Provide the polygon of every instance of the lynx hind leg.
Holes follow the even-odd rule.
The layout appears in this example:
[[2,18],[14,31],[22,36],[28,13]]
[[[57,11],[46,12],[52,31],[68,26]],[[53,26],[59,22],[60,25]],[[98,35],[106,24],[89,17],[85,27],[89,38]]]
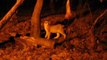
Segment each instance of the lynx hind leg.
[[63,33],[64,39],[66,39],[66,35],[67,34]]
[[64,40],[66,38],[66,34],[64,33],[60,33],[64,36]]
[[64,30],[63,30],[59,33],[63,35],[64,39],[66,38],[66,33],[65,35]]
[[60,34],[58,32],[56,37],[53,38],[55,39],[59,38]]

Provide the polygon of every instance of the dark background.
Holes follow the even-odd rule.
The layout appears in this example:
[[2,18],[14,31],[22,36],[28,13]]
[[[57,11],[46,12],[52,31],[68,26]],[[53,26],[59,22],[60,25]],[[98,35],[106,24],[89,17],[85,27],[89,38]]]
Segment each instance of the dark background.
[[[74,9],[74,12],[79,5],[84,5],[84,4],[86,1],[89,5],[92,11],[94,11],[100,9],[105,9],[107,6],[107,0],[103,0],[102,4],[99,0],[71,0],[71,6],[73,11]],[[43,9],[42,8],[42,13],[49,13],[53,11],[56,12],[60,12],[61,10],[63,14],[65,12],[65,8],[66,0],[53,0],[52,4],[51,2],[50,4],[50,0],[44,0]],[[18,12],[19,10],[21,14],[24,13],[22,14],[26,14],[26,13],[31,15],[35,4],[36,2],[36,0],[24,0],[24,3],[18,8]],[[2,18],[9,10],[14,4],[16,0],[0,0],[0,18]]]

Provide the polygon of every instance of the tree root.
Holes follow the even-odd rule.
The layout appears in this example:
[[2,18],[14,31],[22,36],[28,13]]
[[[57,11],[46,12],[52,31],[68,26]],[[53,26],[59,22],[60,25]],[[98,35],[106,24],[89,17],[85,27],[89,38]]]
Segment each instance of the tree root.
[[24,46],[26,50],[27,45],[28,46],[30,47],[33,46],[37,47],[39,45],[44,48],[54,48],[54,46],[55,42],[50,40],[47,40],[43,38],[36,38],[36,39],[32,37],[22,36],[21,35],[20,40]]

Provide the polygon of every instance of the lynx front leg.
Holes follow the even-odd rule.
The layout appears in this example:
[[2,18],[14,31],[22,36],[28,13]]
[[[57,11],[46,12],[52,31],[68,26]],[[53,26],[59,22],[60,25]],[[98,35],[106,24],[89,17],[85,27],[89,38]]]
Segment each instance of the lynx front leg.
[[53,38],[55,39],[59,38],[60,34],[58,32],[56,37]]
[[45,38],[47,38],[47,32],[45,35]]
[[47,33],[47,39],[50,39],[50,33]]

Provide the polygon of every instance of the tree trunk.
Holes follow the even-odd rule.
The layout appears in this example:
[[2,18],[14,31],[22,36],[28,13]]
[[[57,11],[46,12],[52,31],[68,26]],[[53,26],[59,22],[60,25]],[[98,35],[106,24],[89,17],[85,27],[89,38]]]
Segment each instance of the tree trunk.
[[36,5],[35,5],[33,13],[31,19],[31,33],[32,37],[36,38],[40,37],[40,14],[42,9],[43,1],[44,0],[37,0]]
[[66,10],[65,19],[70,19],[72,17],[72,13],[70,5],[70,0],[67,0],[66,5]]
[[18,7],[22,4],[24,0],[17,0],[13,7],[9,10],[9,11],[0,21],[0,28],[1,30],[3,26],[8,22],[10,17],[11,17]]

